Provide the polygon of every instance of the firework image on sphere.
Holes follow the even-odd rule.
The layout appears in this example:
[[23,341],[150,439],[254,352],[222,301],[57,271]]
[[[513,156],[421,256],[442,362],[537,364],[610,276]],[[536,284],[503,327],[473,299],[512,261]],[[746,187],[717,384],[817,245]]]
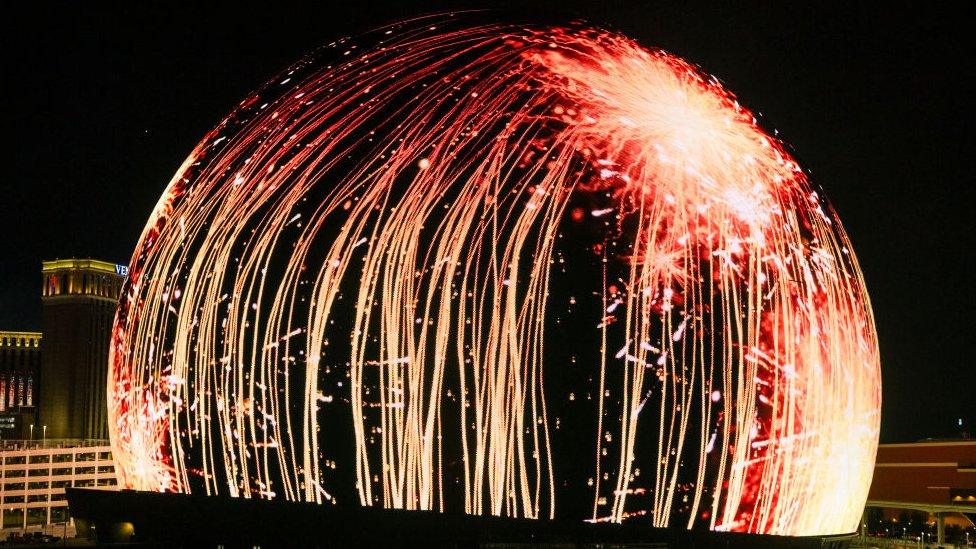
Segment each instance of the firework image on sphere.
[[440,15],[398,24],[315,50],[246,99],[196,146],[165,190],[137,243],[114,327],[109,380],[109,423],[120,482],[133,489],[522,517],[610,521],[633,520],[664,526],[792,535],[854,532],[871,480],[880,419],[880,365],[871,306],[853,250],[835,214],[791,156],[715,78],[677,57],[589,25],[474,24]]

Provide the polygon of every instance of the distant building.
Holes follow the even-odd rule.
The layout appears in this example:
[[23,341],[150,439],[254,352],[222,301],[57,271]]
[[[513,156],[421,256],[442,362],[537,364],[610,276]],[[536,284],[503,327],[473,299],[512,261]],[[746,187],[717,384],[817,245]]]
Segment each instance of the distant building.
[[[879,444],[874,473],[866,507],[881,510],[889,520],[905,512],[921,512],[936,527],[936,541],[940,544],[945,542],[946,524],[953,524],[964,530],[973,528],[972,516],[976,516],[976,440],[968,439],[930,440],[913,443]],[[908,532],[907,525],[901,524],[902,532]]]
[[22,332],[0,331],[0,439],[28,438],[30,429],[35,419],[35,410],[34,405],[36,386],[40,368],[41,352],[41,334],[36,332]]
[[879,445],[873,479],[869,494],[870,500],[943,505],[976,505],[976,440],[949,440],[945,441],[925,441],[913,443]]
[[48,440],[43,441],[35,440],[6,441],[0,442],[0,499],[2,503],[2,520],[0,528],[24,530],[30,528],[43,528],[48,525],[70,522],[64,488],[71,487],[88,487],[115,490],[117,486],[116,475],[108,441]]
[[58,439],[107,439],[106,377],[110,333],[126,267],[106,262],[88,259],[43,261],[42,307],[44,344],[41,360],[38,406],[38,424],[46,427],[46,437]]
[[22,332],[0,331],[0,412],[33,406],[35,384],[40,367],[42,334],[35,332]]
[[90,487],[117,490],[117,481],[108,440],[106,394],[108,351],[112,324],[127,267],[90,259],[43,261],[41,290],[43,332],[0,332],[0,529],[30,530],[55,528],[59,535],[70,526],[65,487]]

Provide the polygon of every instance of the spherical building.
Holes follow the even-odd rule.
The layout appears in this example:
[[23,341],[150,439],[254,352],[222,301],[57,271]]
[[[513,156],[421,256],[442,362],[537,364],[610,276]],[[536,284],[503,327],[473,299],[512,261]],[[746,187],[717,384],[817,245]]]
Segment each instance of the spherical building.
[[880,376],[877,340],[867,293],[850,244],[836,216],[783,147],[714,79],[678,57],[641,47],[624,36],[584,26],[469,25],[434,17],[379,30],[357,42],[340,40],[301,60],[244,101],[196,146],[164,192],[137,245],[115,324],[108,385],[111,439],[122,484],[136,489],[539,518],[555,517],[793,535],[854,531],[870,484],[879,426]]

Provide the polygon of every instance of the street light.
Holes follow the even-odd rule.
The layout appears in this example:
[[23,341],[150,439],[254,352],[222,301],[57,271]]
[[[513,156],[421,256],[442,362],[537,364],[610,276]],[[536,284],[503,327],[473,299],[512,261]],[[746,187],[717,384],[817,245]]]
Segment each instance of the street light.
[[33,440],[33,434],[34,424],[30,424],[30,440]]
[[43,442],[46,446],[46,432],[47,426],[45,425],[43,425]]

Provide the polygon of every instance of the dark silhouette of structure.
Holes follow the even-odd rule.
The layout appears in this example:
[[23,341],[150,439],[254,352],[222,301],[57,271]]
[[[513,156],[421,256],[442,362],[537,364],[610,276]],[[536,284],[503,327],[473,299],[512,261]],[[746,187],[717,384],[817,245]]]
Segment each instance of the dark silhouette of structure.
[[67,498],[80,535],[87,535],[99,543],[127,541],[153,546],[236,546],[409,547],[546,547],[559,546],[582,547],[659,547],[788,548],[801,547],[837,549],[847,546],[854,535],[791,537],[652,527],[647,521],[629,521],[621,524],[521,519],[428,511],[408,511],[352,506],[338,506],[279,501],[123,490],[118,492],[68,488]]

